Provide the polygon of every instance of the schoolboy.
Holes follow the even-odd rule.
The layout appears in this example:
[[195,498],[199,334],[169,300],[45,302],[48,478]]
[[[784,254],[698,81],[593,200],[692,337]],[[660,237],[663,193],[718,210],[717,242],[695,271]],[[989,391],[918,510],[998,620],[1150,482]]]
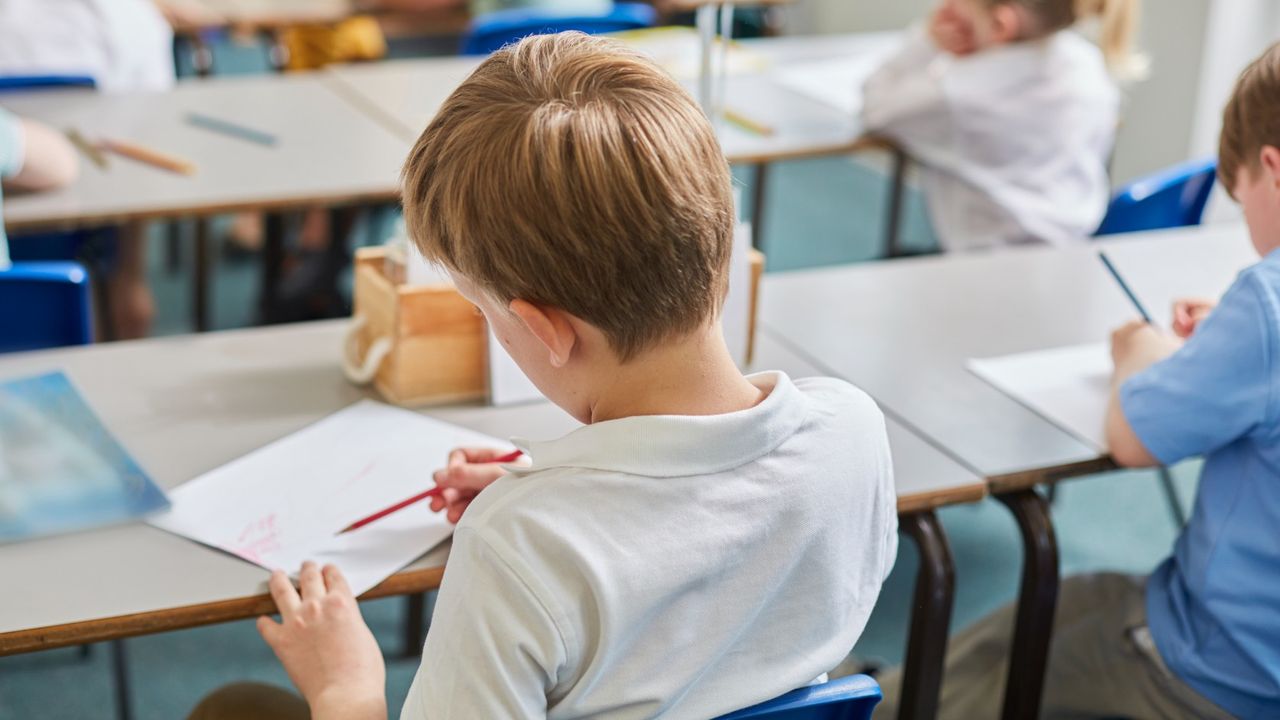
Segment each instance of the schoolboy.
[[[1099,573],[1069,578],[1062,585],[1042,705],[1042,717],[1280,718],[1280,711],[1280,507],[1280,251],[1280,48],[1277,44],[1244,71],[1225,110],[1220,145],[1219,178],[1243,208],[1252,241],[1263,260],[1242,272],[1215,309],[1202,301],[1179,302],[1175,308],[1175,338],[1143,322],[1130,323],[1113,333],[1114,379],[1105,428],[1113,459],[1129,468],[1168,465],[1198,454],[1205,458],[1192,517],[1178,539],[1173,552],[1148,578]],[[941,705],[943,718],[994,717],[1001,697],[1013,608],[990,615],[952,641]],[[882,705],[886,717],[896,703]]]
[[[793,380],[778,372],[743,377],[731,359],[719,327],[734,220],[729,171],[713,130],[693,99],[651,61],[613,41],[568,33],[527,39],[492,56],[453,94],[420,138],[404,168],[404,203],[409,232],[425,255],[443,263],[535,385],[585,426],[555,442],[523,443],[532,465],[494,469],[489,450],[459,449],[435,479],[447,494],[433,506],[458,524],[422,662],[401,715],[405,718],[710,718],[822,679],[857,640],[896,554],[896,514],[889,454],[882,416],[868,397],[846,383],[829,379]],[[284,624],[263,617],[259,627],[317,716],[380,717],[385,713],[381,658],[337,569],[307,565],[300,574],[301,596],[278,571],[270,581]]]

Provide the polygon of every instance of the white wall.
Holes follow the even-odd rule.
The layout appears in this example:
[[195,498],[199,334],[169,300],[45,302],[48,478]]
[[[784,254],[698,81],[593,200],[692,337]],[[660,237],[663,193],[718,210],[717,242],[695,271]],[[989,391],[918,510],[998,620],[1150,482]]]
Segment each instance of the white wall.
[[[1130,88],[1122,127],[1119,133],[1113,171],[1118,183],[1187,159],[1198,114],[1197,104],[1206,27],[1209,21],[1210,0],[1146,0],[1140,42],[1151,59],[1151,74],[1146,80]],[[935,3],[930,0],[802,0],[787,12],[787,32],[799,34],[855,32],[901,28],[926,14]],[[1214,4],[1241,2],[1275,5],[1277,0],[1214,0]]]

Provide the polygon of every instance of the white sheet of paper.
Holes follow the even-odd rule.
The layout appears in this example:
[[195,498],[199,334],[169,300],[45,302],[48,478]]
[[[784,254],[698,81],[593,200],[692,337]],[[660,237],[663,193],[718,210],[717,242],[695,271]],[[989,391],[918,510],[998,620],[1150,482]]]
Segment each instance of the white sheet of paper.
[[301,430],[190,481],[171,492],[172,510],[149,521],[156,527],[226,551],[265,568],[296,573],[304,560],[337,564],[358,596],[451,536],[452,526],[441,516],[430,511],[428,502],[419,502],[348,534],[336,534],[349,524],[433,486],[431,473],[443,466],[449,450],[460,445],[507,447],[508,442],[366,399]]
[[855,116],[860,113],[863,99],[862,84],[897,47],[896,41],[887,41],[859,54],[789,65],[775,72],[774,77],[777,83],[793,91],[839,110],[849,116]]
[[[746,223],[739,223],[735,230],[729,270],[729,289],[722,315],[722,325],[728,347],[739,367],[746,367],[750,314],[750,273],[751,225]],[[493,406],[500,406],[545,400],[544,396],[528,378],[506,351],[499,340],[490,332],[488,346],[489,388],[490,401]]]
[[971,359],[967,365],[970,371],[1054,424],[1104,453],[1107,447],[1104,430],[1104,418],[1108,400],[1112,367],[1109,348],[1105,342],[1029,352],[985,359]]

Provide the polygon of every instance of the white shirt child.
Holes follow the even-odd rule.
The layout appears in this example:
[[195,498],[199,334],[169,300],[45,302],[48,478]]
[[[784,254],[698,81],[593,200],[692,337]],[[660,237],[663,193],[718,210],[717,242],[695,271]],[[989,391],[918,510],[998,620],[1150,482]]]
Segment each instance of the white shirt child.
[[858,639],[896,555],[896,501],[884,419],[874,402],[850,384],[831,379],[792,380],[780,372],[750,377],[769,396],[752,409],[723,415],[634,417],[585,426],[557,441],[525,445],[535,464],[496,481],[473,502],[458,526],[420,667],[402,711],[402,720],[430,718],[709,718],[763,701],[813,682],[839,663]]
[[1119,110],[1119,92],[1097,47],[1073,31],[1061,31],[1040,40],[1013,43],[960,57],[939,50],[919,27],[909,32],[902,48],[865,82],[862,119],[866,130],[890,136],[923,165],[922,182],[933,227],[945,250],[968,250],[1037,241],[1061,246],[1087,238],[1099,227],[1110,196],[1106,164],[1113,145]]
[[0,0],[0,74],[43,74],[86,75],[94,78],[98,89],[106,92],[159,91],[170,88],[174,83],[172,30],[151,0]]

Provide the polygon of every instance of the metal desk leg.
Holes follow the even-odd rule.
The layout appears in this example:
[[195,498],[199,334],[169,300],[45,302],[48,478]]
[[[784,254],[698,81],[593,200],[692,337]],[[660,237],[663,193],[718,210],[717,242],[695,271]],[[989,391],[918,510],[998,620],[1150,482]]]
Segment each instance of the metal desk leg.
[[264,325],[279,322],[279,291],[282,278],[285,250],[285,218],[280,212],[270,212],[265,215],[259,297],[259,318]]
[[405,602],[406,612],[406,618],[404,632],[404,657],[415,657],[421,655],[425,639],[427,594],[425,592],[408,595]]
[[193,324],[196,332],[203,332],[209,329],[209,299],[211,292],[211,267],[209,241],[210,219],[200,218],[196,220],[196,231],[194,247],[194,270],[195,276],[193,286]]
[[111,663],[116,696],[117,720],[131,720],[132,715],[128,667],[124,639],[110,641],[111,653]]
[[1003,720],[1021,720],[1038,716],[1052,634],[1052,629],[1059,587],[1059,557],[1048,505],[1044,498],[1032,489],[994,495],[1013,512],[1023,540],[1024,562],[1002,716]]
[[900,528],[917,544],[920,559],[913,600],[913,610],[903,671],[898,719],[903,720],[924,720],[936,717],[942,684],[950,620],[953,608],[955,579],[952,555],[942,527],[933,510],[900,517]]
[[751,217],[752,233],[751,241],[754,249],[760,250],[762,246],[764,225],[765,206],[767,201],[767,186],[770,164],[766,162],[756,164],[754,183],[752,189],[752,213]]
[[894,148],[891,152],[891,162],[890,185],[886,210],[884,244],[886,258],[892,258],[901,257],[904,253],[901,243],[900,230],[905,192],[905,177],[907,158],[905,152],[898,148]]

